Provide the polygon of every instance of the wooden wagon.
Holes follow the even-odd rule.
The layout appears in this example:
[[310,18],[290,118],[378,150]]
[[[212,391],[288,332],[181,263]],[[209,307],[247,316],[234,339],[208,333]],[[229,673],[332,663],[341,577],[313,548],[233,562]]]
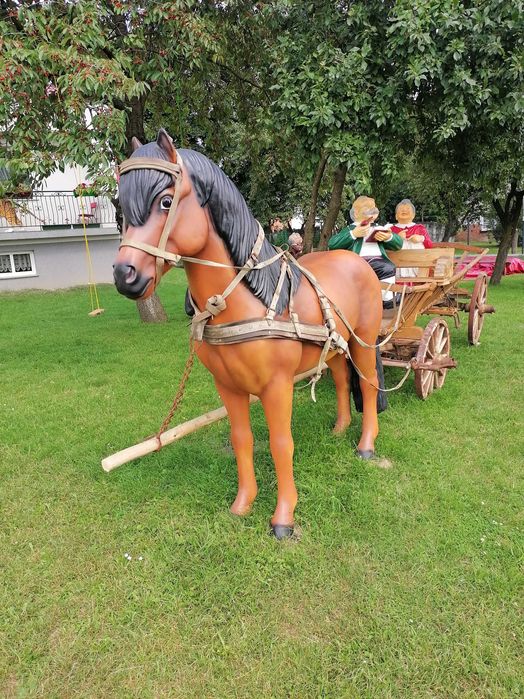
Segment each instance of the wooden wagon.
[[[478,276],[472,291],[458,286],[470,269],[475,266],[489,250],[470,246],[445,243],[425,250],[401,250],[389,254],[397,269],[397,283],[390,287],[398,300],[399,294],[404,297],[392,309],[384,311],[381,330],[381,339],[391,336],[381,351],[383,365],[414,370],[416,392],[420,398],[425,399],[435,390],[443,386],[448,369],[456,367],[456,362],[451,356],[449,330],[446,317],[453,317],[456,327],[460,326],[460,312],[468,312],[468,342],[473,345],[478,345],[485,314],[494,312],[494,308],[487,304],[487,277],[484,273]],[[416,323],[422,314],[435,315],[424,328]],[[414,270],[414,276],[407,278],[400,277],[402,268]],[[456,251],[463,253],[456,257]]]

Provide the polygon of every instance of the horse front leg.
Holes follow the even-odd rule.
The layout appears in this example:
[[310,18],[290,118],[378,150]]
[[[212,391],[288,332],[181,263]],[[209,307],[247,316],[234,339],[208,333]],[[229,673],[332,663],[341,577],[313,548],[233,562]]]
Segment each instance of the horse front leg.
[[215,384],[227,411],[231,429],[231,441],[237,462],[238,480],[238,489],[237,496],[229,509],[235,515],[244,515],[248,514],[257,495],[257,486],[253,458],[253,436],[250,421],[250,413],[249,394],[233,392],[215,380]]
[[275,467],[277,482],[277,503],[275,511],[271,519],[271,527],[276,538],[280,540],[292,536],[294,529],[294,512],[297,502],[297,493],[294,481],[293,464],[294,444],[291,429],[291,421],[293,398],[293,384],[292,377],[275,377],[260,396],[269,430],[270,448]]
[[360,377],[359,381],[362,394],[363,402],[362,433],[357,447],[359,456],[365,459],[369,459],[375,457],[374,446],[375,440],[379,432],[377,409],[377,394],[378,378],[376,368],[376,356],[375,349],[365,348],[354,341],[350,343],[350,351],[354,364],[365,378]]

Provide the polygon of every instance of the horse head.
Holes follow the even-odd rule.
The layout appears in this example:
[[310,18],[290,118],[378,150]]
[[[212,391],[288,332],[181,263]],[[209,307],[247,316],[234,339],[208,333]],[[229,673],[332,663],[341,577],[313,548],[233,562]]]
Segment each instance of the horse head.
[[191,179],[167,132],[161,129],[155,142],[143,145],[134,137],[132,142],[133,150],[130,158],[120,165],[119,197],[127,227],[114,266],[114,281],[119,292],[131,299],[145,299],[152,294],[163,276],[181,256],[194,256],[204,247],[208,234],[208,221],[194,194]]

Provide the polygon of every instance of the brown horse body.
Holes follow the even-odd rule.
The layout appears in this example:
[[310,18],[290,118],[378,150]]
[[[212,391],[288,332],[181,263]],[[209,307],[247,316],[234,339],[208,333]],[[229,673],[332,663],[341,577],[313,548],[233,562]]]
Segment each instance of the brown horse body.
[[[293,474],[293,441],[291,426],[294,375],[317,366],[321,350],[317,345],[284,339],[262,339],[224,345],[199,344],[196,351],[199,358],[212,374],[218,391],[227,410],[231,426],[231,439],[238,466],[238,493],[231,507],[233,513],[241,515],[249,512],[257,493],[249,410],[249,394],[260,396],[269,429],[270,447],[276,470],[278,491],[276,508],[271,521],[274,533],[280,538],[292,534],[297,495]],[[211,267],[192,262],[184,262],[192,298],[199,309],[203,309],[210,297],[222,293],[236,275],[228,248],[218,232],[207,206],[202,206],[193,188],[190,174],[183,166],[180,186],[180,197],[166,246],[167,252],[222,263],[228,267]],[[300,258],[300,264],[313,274],[325,293],[341,310],[359,337],[372,346],[378,336],[382,312],[379,282],[368,264],[356,255],[345,251],[311,253]],[[355,341],[336,314],[337,332],[347,340],[354,363],[369,381],[360,379],[363,401],[362,432],[358,447],[360,453],[371,455],[378,432],[376,355],[374,349],[363,347]],[[155,257],[142,250],[127,246],[124,241],[115,263],[115,280],[119,291],[133,298],[145,298],[152,294],[159,280],[155,274]],[[210,325],[264,318],[267,308],[242,281],[227,298],[227,307],[216,317],[209,320]],[[167,215],[165,207],[175,193],[173,185],[165,188],[155,197],[146,221],[141,225],[127,226],[126,239],[154,245],[159,240]],[[327,358],[337,390],[337,417],[334,432],[343,433],[351,422],[348,366],[345,356],[331,352]],[[322,325],[323,319],[316,292],[308,280],[302,277],[294,296],[294,309],[302,323]],[[157,142],[171,162],[176,162],[177,154],[168,136],[162,130]],[[285,311],[277,318],[287,318],[289,314]],[[170,268],[166,262],[162,274]]]

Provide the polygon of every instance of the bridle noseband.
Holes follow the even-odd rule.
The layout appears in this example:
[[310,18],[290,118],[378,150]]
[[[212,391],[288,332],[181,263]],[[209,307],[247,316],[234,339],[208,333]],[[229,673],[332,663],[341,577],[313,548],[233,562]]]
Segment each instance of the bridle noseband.
[[177,163],[157,158],[144,158],[140,157],[130,158],[122,162],[119,168],[119,174],[122,175],[133,170],[144,169],[152,169],[174,176],[174,196],[157,246],[132,240],[126,236],[122,241],[119,247],[133,247],[156,257],[155,288],[161,280],[163,265],[166,260],[174,264],[180,262],[181,256],[167,251],[166,247],[180,197],[180,185],[182,181],[182,170],[183,162],[181,156],[177,152]]

